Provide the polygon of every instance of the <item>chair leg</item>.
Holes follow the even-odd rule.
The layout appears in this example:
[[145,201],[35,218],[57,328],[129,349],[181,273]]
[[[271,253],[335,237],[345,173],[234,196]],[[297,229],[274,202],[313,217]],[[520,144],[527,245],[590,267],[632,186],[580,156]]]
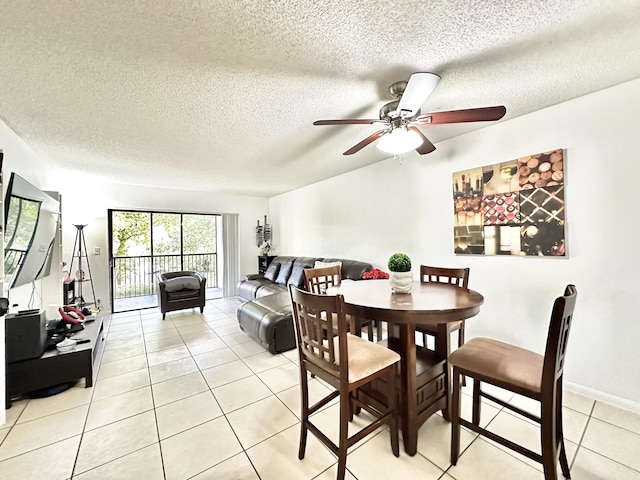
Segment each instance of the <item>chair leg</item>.
[[200,313],[202,314],[204,310],[204,306],[201,306],[200,309]]
[[450,460],[453,465],[456,465],[459,456],[460,444],[460,425],[459,421],[460,417],[460,382],[458,369],[454,368],[453,371],[453,384],[451,416],[451,456]]
[[474,378],[473,390],[472,403],[472,422],[475,426],[480,424],[481,409],[480,390],[481,383],[480,379]]
[[369,321],[367,329],[367,333],[368,339],[370,342],[373,342],[374,334],[373,336],[374,330],[374,321]]
[[[460,347],[464,344],[465,338],[465,334],[464,332],[465,328],[465,324],[464,320],[463,320],[458,331],[458,348]],[[464,374],[462,377],[462,385],[466,387],[466,377]]]
[[298,457],[301,461],[305,455],[307,436],[308,429],[307,429],[309,406],[308,386],[307,373],[305,368],[301,365],[301,404],[300,437]]
[[357,397],[358,399],[358,389],[357,389],[351,393],[349,397],[350,397],[349,407],[350,409],[349,422],[352,422],[354,417],[354,411],[355,413],[357,407],[356,402]]
[[561,468],[563,475],[566,479],[571,479],[566,453],[564,441],[564,439],[560,445],[560,462]]
[[162,315],[162,319],[165,320],[166,316],[166,313],[163,313]]
[[563,476],[568,479],[571,479],[564,441],[563,428],[562,399],[562,382],[559,378],[557,387],[556,406],[556,445],[559,444],[560,452],[559,460]]
[[557,480],[557,458],[556,411],[557,406],[554,398],[553,401],[541,401],[541,435],[542,457],[542,462],[545,480]]
[[388,387],[387,393],[390,415],[389,425],[390,431],[392,451],[395,457],[399,457],[399,441],[398,426],[397,403],[397,390],[396,386],[397,372],[397,366],[394,366],[389,372],[387,381]]
[[348,442],[348,426],[351,409],[351,395],[347,392],[342,392],[340,395],[340,419],[339,432],[338,455],[338,465],[337,480],[343,480],[346,473],[346,462]]

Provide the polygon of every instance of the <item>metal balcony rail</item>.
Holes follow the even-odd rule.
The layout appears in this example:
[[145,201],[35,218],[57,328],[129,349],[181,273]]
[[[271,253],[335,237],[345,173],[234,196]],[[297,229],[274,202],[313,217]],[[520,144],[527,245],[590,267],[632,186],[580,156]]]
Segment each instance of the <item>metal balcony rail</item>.
[[140,296],[152,295],[156,294],[156,283],[155,274],[181,270],[191,270],[200,272],[207,278],[207,287],[217,287],[217,253],[205,253],[201,254],[138,256],[114,257],[114,299],[128,298]]

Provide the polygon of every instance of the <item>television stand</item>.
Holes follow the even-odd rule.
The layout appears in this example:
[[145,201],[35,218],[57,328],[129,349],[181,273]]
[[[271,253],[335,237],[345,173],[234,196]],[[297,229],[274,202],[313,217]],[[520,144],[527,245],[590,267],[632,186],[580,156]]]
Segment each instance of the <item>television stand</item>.
[[99,313],[93,321],[85,322],[83,330],[76,333],[72,338],[87,338],[90,342],[76,345],[72,351],[60,352],[55,347],[47,350],[41,357],[6,364],[6,408],[11,408],[11,399],[19,395],[75,381],[83,377],[85,378],[85,387],[93,387],[93,368],[95,363],[99,358],[104,345],[104,336],[103,315]]

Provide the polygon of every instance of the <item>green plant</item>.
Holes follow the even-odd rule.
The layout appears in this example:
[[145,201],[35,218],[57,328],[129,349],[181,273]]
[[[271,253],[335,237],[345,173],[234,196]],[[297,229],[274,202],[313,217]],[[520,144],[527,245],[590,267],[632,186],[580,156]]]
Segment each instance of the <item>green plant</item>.
[[409,256],[403,253],[395,253],[388,259],[388,267],[390,271],[395,272],[409,272],[411,269],[411,260]]

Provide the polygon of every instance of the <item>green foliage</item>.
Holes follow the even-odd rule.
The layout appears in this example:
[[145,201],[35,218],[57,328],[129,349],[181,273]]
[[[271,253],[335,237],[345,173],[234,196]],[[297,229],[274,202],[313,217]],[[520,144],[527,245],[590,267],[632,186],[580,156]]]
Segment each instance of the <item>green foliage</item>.
[[40,203],[35,201],[24,199],[12,195],[9,205],[9,209],[6,220],[5,243],[5,248],[9,248],[21,251],[26,251],[31,243],[38,220]]
[[136,254],[150,254],[150,217],[149,213],[126,211],[114,211],[112,219],[113,229],[113,246],[114,256],[120,257],[129,255],[129,248],[136,246],[143,246],[146,252],[136,252]]
[[185,254],[193,254],[216,253],[217,242],[216,221],[217,217],[213,215],[193,214],[185,214],[183,217],[183,250]]
[[388,267],[390,271],[395,272],[407,272],[411,271],[411,261],[408,255],[401,253],[395,253],[388,259]]
[[40,203],[35,201],[25,199],[14,196],[11,197],[7,214],[5,236],[4,281],[8,283],[11,279],[22,262],[23,258],[31,243],[33,238],[38,220]]
[[168,255],[180,253],[180,214],[153,213],[152,217],[153,227],[153,251],[154,255]]
[[113,250],[116,257],[147,255],[151,255],[151,232],[153,228],[153,255],[171,255],[180,254],[180,242],[183,241],[183,253],[187,254],[208,253],[215,253],[217,244],[216,215],[165,213],[154,213],[126,211],[114,211],[113,216]]

